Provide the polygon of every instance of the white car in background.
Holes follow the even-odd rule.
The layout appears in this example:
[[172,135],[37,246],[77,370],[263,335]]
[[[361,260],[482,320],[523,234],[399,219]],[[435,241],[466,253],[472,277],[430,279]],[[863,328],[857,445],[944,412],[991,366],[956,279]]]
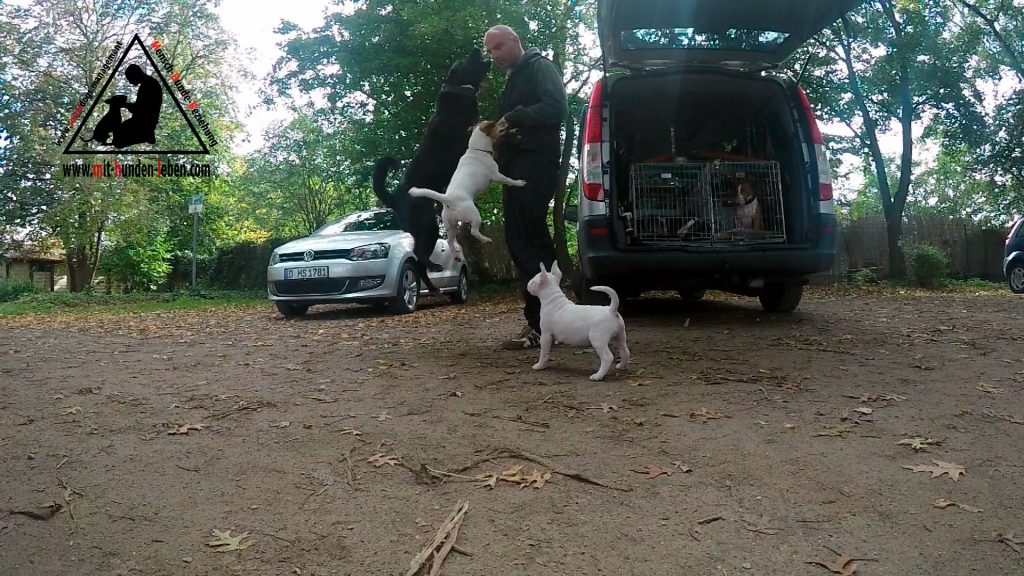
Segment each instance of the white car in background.
[[[287,243],[274,250],[267,271],[268,296],[286,317],[302,316],[312,305],[352,302],[386,306],[392,313],[405,314],[415,311],[420,293],[428,293],[422,287],[414,266],[413,237],[399,228],[394,213],[385,209],[375,209],[351,214],[326,225],[307,237]],[[464,303],[468,297],[468,266],[464,261],[455,259],[448,247],[444,230],[439,221],[442,237],[437,241],[431,260],[443,266],[441,271],[428,273],[430,280],[455,303]]]

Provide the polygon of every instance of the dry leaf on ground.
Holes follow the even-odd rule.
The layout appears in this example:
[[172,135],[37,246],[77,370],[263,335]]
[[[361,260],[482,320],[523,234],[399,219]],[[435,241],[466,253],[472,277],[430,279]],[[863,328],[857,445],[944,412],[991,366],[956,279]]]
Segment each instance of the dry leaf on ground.
[[393,417],[386,412],[388,411],[384,411],[379,414],[373,416],[373,418],[377,420],[382,422],[392,418]]
[[996,413],[990,410],[984,410],[982,413],[986,416],[993,418],[1000,419],[1011,423],[1024,425],[1024,416],[1018,416],[1007,413]]
[[966,470],[963,466],[953,463],[945,462],[933,459],[934,466],[924,465],[918,465],[910,466],[904,465],[903,468],[917,472],[931,472],[932,478],[936,478],[945,474],[949,476],[953,481],[958,481],[960,475],[966,474]]
[[244,532],[237,536],[231,536],[231,531],[222,532],[215,529],[211,532],[218,540],[208,542],[206,546],[214,547],[216,552],[225,552],[245,549],[252,545],[253,541],[249,540],[242,544],[242,539],[247,538],[250,533]]
[[83,409],[79,406],[75,406],[66,409],[61,412],[62,415],[75,415],[81,413]]
[[1024,543],[1024,539],[1017,538],[1014,532],[1010,532],[1005,534],[999,533],[995,533],[994,536],[996,538],[995,542],[1004,543],[1016,552],[1021,553],[1020,545]]
[[650,479],[657,477],[661,475],[671,476],[672,472],[671,471],[662,469],[658,467],[646,464],[642,470],[632,469],[630,470],[637,473],[646,475]]
[[348,435],[359,436],[363,434],[362,432],[352,428],[346,428],[339,432],[344,435],[346,434]]
[[481,475],[474,477],[479,481],[473,485],[479,488],[487,487],[492,489],[496,487],[499,475],[495,473],[487,474]]
[[191,430],[200,431],[204,429],[205,425],[197,424],[186,424],[181,426],[175,427],[171,430],[168,431],[168,435],[187,435]]
[[852,557],[844,553],[837,555],[836,559],[829,563],[818,561],[807,561],[806,563],[820,566],[828,570],[834,574],[838,574],[842,576],[855,576],[857,569],[857,565]]
[[284,428],[290,426],[290,422],[284,421],[280,422],[278,422],[270,425],[271,427],[280,428]]
[[703,407],[698,411],[690,412],[690,419],[699,420],[703,423],[705,423],[709,420],[716,419],[731,418],[726,414],[714,411],[710,411]]
[[678,469],[683,473],[687,473],[692,472],[692,468],[684,464],[680,461],[672,461],[671,463],[674,467]]
[[932,505],[937,508],[944,509],[951,506],[957,507],[966,511],[975,513],[982,512],[982,509],[962,504],[943,498],[936,500]]
[[975,387],[980,391],[991,394],[1000,394],[1005,393],[1004,389],[993,387],[986,383],[981,383]]
[[400,463],[399,459],[393,456],[389,456],[385,453],[379,453],[367,459],[367,462],[372,464],[378,468],[386,464],[392,466]]
[[914,451],[927,450],[927,446],[932,446],[941,444],[944,441],[940,440],[922,437],[914,437],[912,438],[902,439],[895,444],[900,445],[909,445]]

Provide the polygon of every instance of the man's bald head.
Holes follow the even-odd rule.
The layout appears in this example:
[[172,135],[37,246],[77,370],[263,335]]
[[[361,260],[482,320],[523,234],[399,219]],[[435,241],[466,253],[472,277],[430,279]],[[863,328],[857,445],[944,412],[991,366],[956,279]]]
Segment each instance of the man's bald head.
[[517,63],[524,53],[520,39],[513,29],[506,25],[496,25],[487,30],[483,38],[485,49],[499,69],[508,70]]

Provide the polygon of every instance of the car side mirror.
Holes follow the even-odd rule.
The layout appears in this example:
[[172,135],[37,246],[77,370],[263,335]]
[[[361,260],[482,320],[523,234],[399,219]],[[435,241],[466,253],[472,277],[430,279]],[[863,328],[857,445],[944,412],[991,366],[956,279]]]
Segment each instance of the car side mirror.
[[564,219],[569,222],[578,223],[578,205],[566,205],[564,213]]

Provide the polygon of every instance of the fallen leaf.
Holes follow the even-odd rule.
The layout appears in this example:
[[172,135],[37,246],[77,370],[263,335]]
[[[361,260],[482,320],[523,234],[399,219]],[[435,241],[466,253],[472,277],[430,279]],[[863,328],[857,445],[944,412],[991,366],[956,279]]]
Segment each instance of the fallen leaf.
[[352,428],[347,428],[343,430],[339,433],[344,435],[346,434],[355,436],[359,436],[363,434],[362,432]]
[[1021,551],[1019,545],[1024,544],[1024,539],[1017,539],[1014,532],[1010,532],[1005,534],[999,533],[994,534],[996,541],[1005,544],[1018,553]]
[[642,470],[631,469],[631,471],[641,474],[647,475],[648,479],[652,479],[661,475],[671,476],[672,472],[668,470],[665,470],[649,464],[646,464]]
[[543,487],[551,478],[551,472],[542,471],[534,469],[528,474],[522,477],[520,484],[520,488],[528,487],[532,485],[534,488],[539,489]]
[[857,570],[857,566],[853,558],[844,553],[837,555],[837,558],[830,563],[818,561],[807,561],[806,563],[820,566],[827,569],[832,573],[842,576],[854,576]]
[[83,409],[79,406],[75,406],[66,409],[61,412],[62,415],[73,415],[81,413]]
[[862,414],[868,415],[872,414],[874,410],[872,408],[864,407],[859,407],[853,410],[856,412],[858,412]]
[[980,390],[980,391],[992,394],[1000,394],[1005,393],[1005,390],[1003,389],[993,387],[986,383],[983,383],[976,386],[976,389]]
[[377,420],[382,422],[392,418],[393,417],[386,412],[388,411],[384,411],[379,414],[373,416],[373,418]]
[[389,456],[384,453],[379,453],[367,459],[367,462],[372,464],[378,468],[386,464],[392,466],[400,463],[400,460],[392,456]]
[[191,430],[200,431],[204,429],[205,425],[197,424],[185,424],[168,431],[168,435],[187,435]]
[[499,475],[494,473],[488,474],[480,475],[475,477],[479,482],[475,483],[474,486],[480,488],[485,487],[492,488],[496,487]]
[[723,413],[713,411],[709,411],[703,407],[699,411],[691,412],[690,415],[690,419],[699,420],[705,424],[708,420],[728,418],[731,417]]
[[934,466],[923,465],[903,466],[903,468],[917,472],[931,472],[932,478],[936,478],[946,474],[954,481],[958,481],[959,476],[966,473],[965,468],[957,464],[945,462],[933,459]]
[[224,552],[240,550],[247,548],[253,544],[252,539],[242,544],[241,540],[249,536],[249,532],[244,532],[237,536],[231,536],[231,531],[222,532],[218,530],[214,529],[211,534],[218,539],[207,543],[207,546],[214,547],[216,552]]
[[452,391],[448,393],[449,398],[450,397],[454,397],[461,398],[463,397],[463,392],[459,391]]
[[928,446],[932,446],[941,444],[942,440],[920,437],[914,437],[901,440],[896,443],[898,445],[909,445],[914,451],[926,450]]
[[673,466],[681,471],[681,473],[687,473],[692,472],[692,468],[684,464],[680,461],[672,461],[671,463]]
[[940,509],[944,509],[951,506],[957,507],[968,512],[978,513],[984,510],[970,506],[964,505],[944,498],[936,500],[933,504],[933,506]]
[[290,422],[284,421],[276,423],[272,424],[271,423],[271,427],[280,428],[284,428],[290,426]]
[[792,429],[798,426],[796,424],[788,423],[784,423],[783,425],[785,429]]

